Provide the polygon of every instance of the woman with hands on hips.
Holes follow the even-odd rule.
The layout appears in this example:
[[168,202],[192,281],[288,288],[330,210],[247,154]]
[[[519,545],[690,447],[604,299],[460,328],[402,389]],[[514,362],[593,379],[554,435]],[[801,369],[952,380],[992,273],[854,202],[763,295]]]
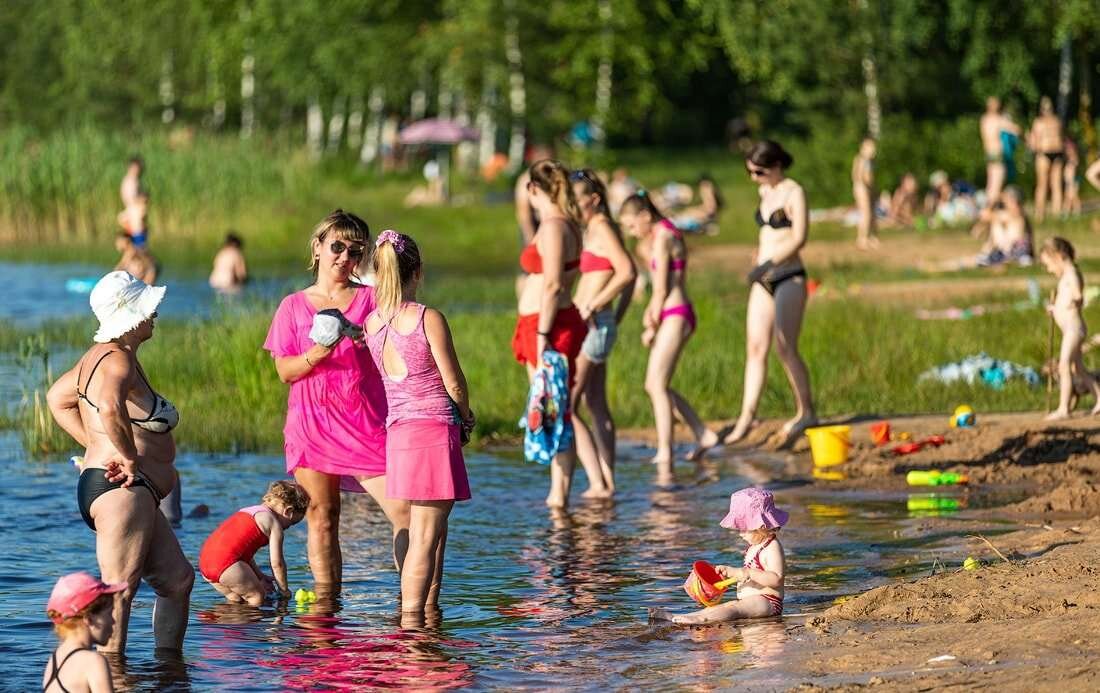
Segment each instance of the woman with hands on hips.
[[154,591],[153,628],[157,651],[180,652],[186,629],[194,572],[158,503],[177,484],[173,431],[181,417],[173,404],[153,389],[138,358],[140,345],[152,338],[157,309],[167,289],[149,286],[126,272],[116,270],[102,277],[90,293],[90,304],[99,322],[93,345],[68,372],[59,377],[46,396],[54,420],[85,450],[77,491],[78,506],[85,522],[96,534],[96,553],[103,579],[109,583],[128,583],[114,607],[115,631],[101,651],[124,654],[132,600],[142,578]]

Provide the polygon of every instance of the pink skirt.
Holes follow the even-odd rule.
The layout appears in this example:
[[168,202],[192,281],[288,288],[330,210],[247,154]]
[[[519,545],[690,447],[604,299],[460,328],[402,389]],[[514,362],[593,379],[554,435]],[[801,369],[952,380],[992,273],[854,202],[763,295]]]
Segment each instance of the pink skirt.
[[387,429],[386,446],[386,494],[388,498],[416,501],[441,500],[467,500],[472,497],[461,447],[459,426],[432,420],[409,420],[394,423]]

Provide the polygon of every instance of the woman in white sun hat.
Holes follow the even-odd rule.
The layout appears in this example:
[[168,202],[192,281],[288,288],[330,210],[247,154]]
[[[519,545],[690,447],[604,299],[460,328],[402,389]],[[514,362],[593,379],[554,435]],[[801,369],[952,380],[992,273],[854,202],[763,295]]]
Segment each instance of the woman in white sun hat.
[[124,652],[131,601],[142,578],[156,593],[153,624],[157,649],[181,651],[188,618],[189,600],[194,574],[165,516],[157,510],[161,498],[173,488],[177,477],[172,429],[179,423],[179,413],[171,403],[152,388],[138,359],[139,346],[152,337],[157,308],[165,294],[165,287],[151,287],[124,271],[114,271],[101,278],[90,294],[90,304],[99,324],[92,347],[49,389],[48,404],[56,422],[86,450],[76,496],[82,517],[96,535],[96,552],[101,572],[107,582],[125,582],[129,585],[115,605],[116,628],[104,651]]

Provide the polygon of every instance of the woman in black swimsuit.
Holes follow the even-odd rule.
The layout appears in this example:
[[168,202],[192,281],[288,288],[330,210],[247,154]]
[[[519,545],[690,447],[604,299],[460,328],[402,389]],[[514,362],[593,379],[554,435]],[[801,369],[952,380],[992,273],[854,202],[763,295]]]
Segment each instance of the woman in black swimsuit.
[[83,519],[96,534],[96,554],[104,581],[128,583],[115,605],[116,630],[103,651],[124,652],[131,600],[142,578],[156,592],[153,626],[157,650],[181,651],[194,574],[167,519],[158,509],[159,500],[176,485],[175,448],[172,430],[179,422],[177,408],[153,389],[138,359],[139,346],[152,337],[157,308],[166,289],[149,286],[125,272],[117,271],[105,275],[91,292],[90,301],[100,325],[92,345],[75,366],[57,380],[47,395],[50,410],[58,424],[86,450],[77,490],[77,501]]
[[807,368],[797,348],[806,301],[806,273],[799,254],[807,239],[808,209],[804,191],[798,183],[784,175],[794,160],[777,142],[766,140],[755,144],[746,156],[746,167],[751,177],[760,187],[761,202],[755,216],[760,232],[755,268],[749,274],[750,291],[747,313],[747,351],[742,409],[736,424],[723,440],[727,445],[741,440],[756,423],[756,411],[766,378],[769,349],[774,336],[775,347],[795,395],[797,410],[796,416],[785,423],[779,434],[780,443],[787,444],[816,421]]

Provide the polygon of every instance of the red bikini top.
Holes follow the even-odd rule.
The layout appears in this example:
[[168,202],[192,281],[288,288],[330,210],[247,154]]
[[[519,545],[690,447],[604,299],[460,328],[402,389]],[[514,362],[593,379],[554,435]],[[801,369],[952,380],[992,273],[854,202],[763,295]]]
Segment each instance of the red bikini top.
[[[521,251],[519,262],[522,269],[529,274],[543,274],[542,260],[537,247],[537,241],[533,241]],[[573,259],[564,263],[563,270],[566,272],[578,269],[581,264],[581,259]],[[575,230],[570,223],[570,227],[578,237],[577,240],[579,244],[581,240]]]
[[579,268],[582,273],[602,271],[610,271],[614,269],[611,261],[607,258],[586,250],[581,253],[579,264]]

